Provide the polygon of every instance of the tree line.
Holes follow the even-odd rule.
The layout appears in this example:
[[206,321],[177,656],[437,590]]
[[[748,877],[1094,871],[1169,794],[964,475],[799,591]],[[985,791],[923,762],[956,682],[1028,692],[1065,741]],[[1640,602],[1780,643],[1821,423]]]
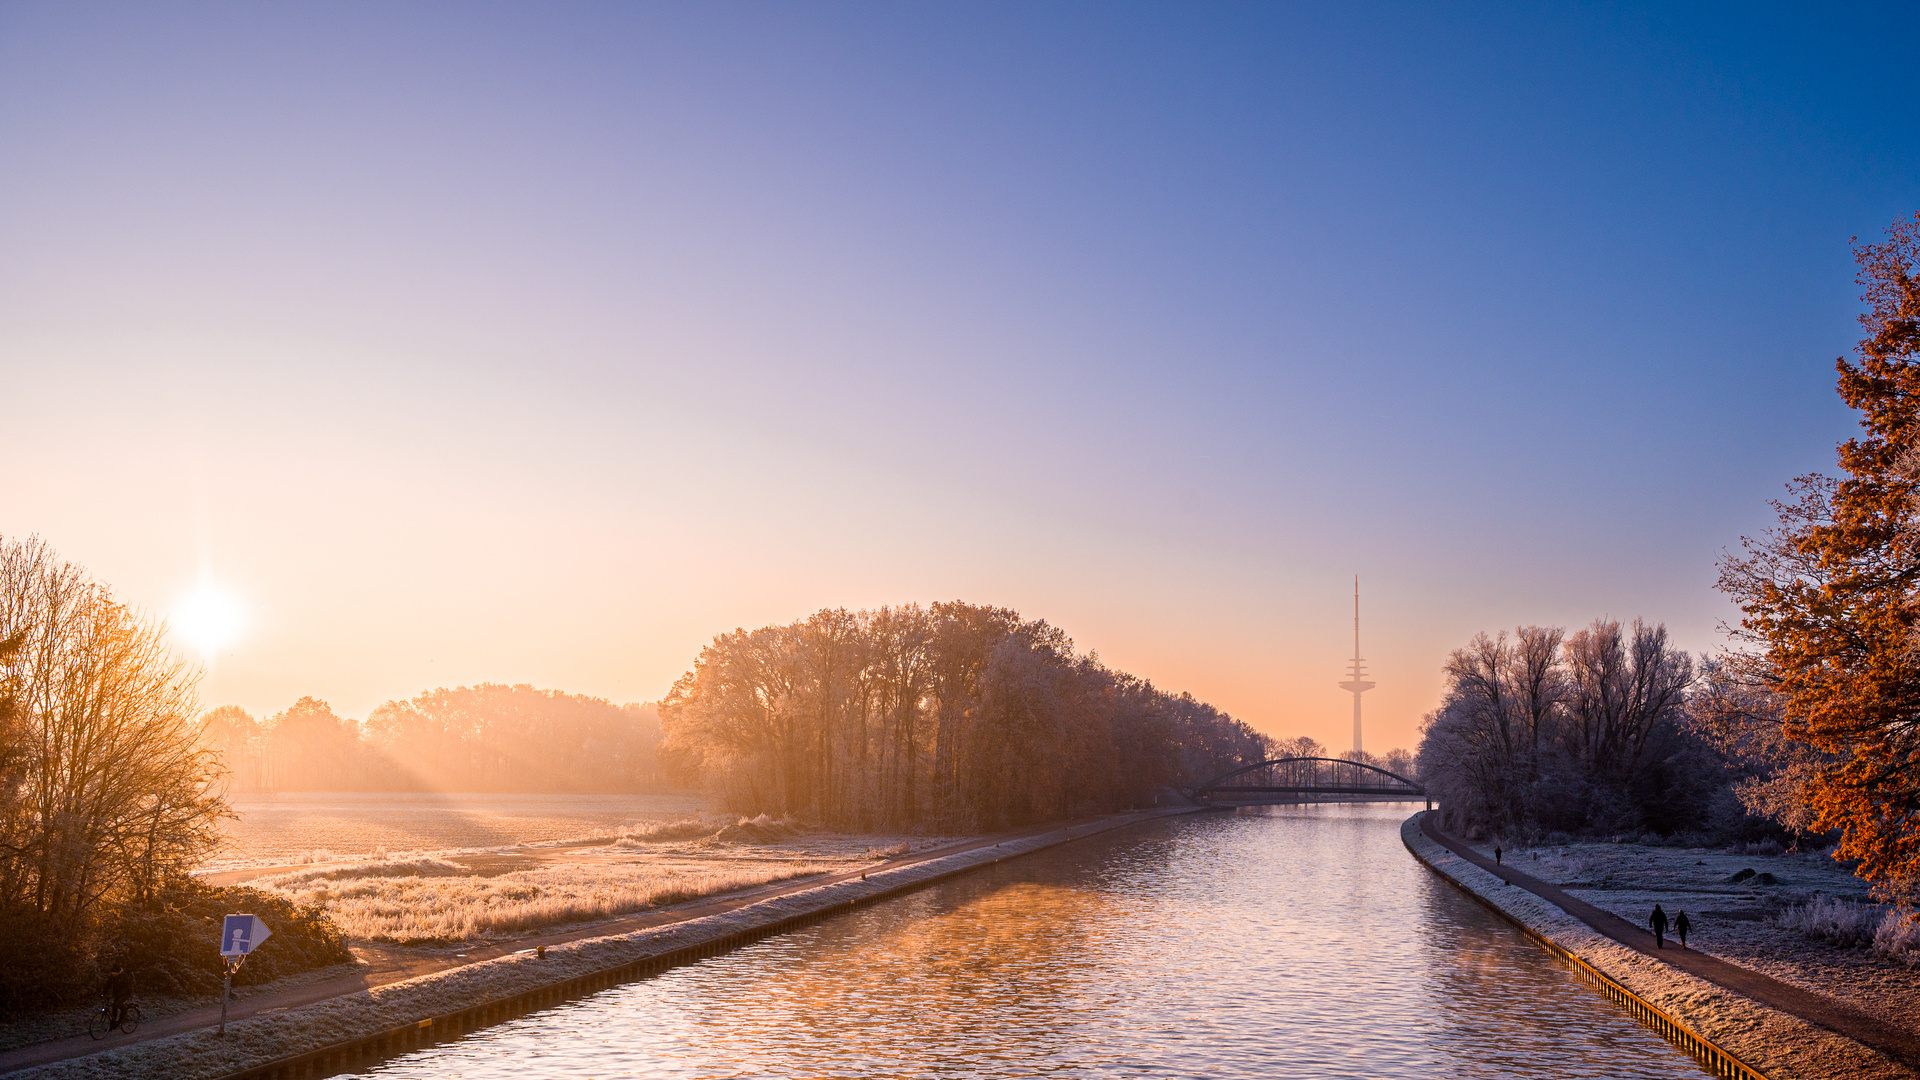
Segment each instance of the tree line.
[[1149,805],[1170,791],[1269,757],[1274,741],[1189,694],[1171,694],[1078,652],[1060,629],[1004,608],[950,602],[853,612],[831,608],[794,623],[718,635],[661,703],[665,759],[734,810],[798,816],[839,827],[993,828],[1099,810]]
[[1556,828],[1720,835],[1760,827],[1836,841],[1836,857],[1849,860],[1891,900],[1920,901],[1920,220],[1920,214],[1891,226],[1883,242],[1855,245],[1865,330],[1852,358],[1836,359],[1838,389],[1863,431],[1838,446],[1839,475],[1810,474],[1792,481],[1774,527],[1721,560],[1719,586],[1744,613],[1729,651],[1696,664],[1668,644],[1663,628],[1601,621],[1571,636],[1552,628],[1522,627],[1511,636],[1480,636],[1449,658],[1444,703],[1427,718],[1419,758],[1422,774],[1456,827],[1497,832]]
[[521,685],[484,684],[424,692],[408,700],[391,700],[374,709],[364,723],[337,716],[327,703],[308,696],[261,721],[233,705],[210,710],[201,720],[201,741],[227,765],[235,792],[308,791],[438,791],[534,793],[624,793],[656,790],[660,786],[655,750],[661,734],[658,713],[652,704],[616,705],[604,699]]

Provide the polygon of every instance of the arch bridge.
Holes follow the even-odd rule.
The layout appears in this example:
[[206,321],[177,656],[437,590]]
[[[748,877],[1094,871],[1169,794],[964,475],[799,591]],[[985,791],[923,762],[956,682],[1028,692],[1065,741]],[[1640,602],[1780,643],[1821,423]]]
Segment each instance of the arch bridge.
[[1378,800],[1427,800],[1429,810],[1432,806],[1424,786],[1377,766],[1345,759],[1314,757],[1292,757],[1265,761],[1229,772],[1193,789],[1194,798],[1227,806],[1300,801],[1302,796],[1325,795],[1355,796]]

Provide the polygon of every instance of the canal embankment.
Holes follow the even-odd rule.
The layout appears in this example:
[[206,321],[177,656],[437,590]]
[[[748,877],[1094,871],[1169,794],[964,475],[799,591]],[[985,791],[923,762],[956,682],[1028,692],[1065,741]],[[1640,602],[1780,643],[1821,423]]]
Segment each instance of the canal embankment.
[[[1432,870],[1552,949],[1644,1002],[1656,1016],[1642,1016],[1657,1026],[1668,1021],[1681,1029],[1680,1042],[1689,1036],[1725,1051],[1768,1080],[1887,1080],[1920,1076],[1900,1060],[1834,1028],[1852,1022],[1866,1024],[1860,1034],[1877,1041],[1896,1040],[1888,1049],[1901,1054],[1899,1041],[1912,1033],[1889,1032],[1874,1018],[1851,1015],[1837,1002],[1801,1001],[1805,992],[1699,953],[1653,956],[1637,947],[1636,929],[1610,913],[1602,912],[1512,868],[1493,866],[1463,844],[1451,844],[1422,828],[1426,814],[1414,814],[1401,827],[1402,840],[1413,855]],[[1835,1026],[1826,1026],[1779,1004],[1795,1004]]]
[[1002,861],[1147,820],[1203,809],[1183,807],[1111,815],[910,857],[791,890],[720,913],[691,917],[634,931],[588,937],[506,955],[235,1022],[221,1035],[208,1027],[20,1069],[8,1074],[36,1080],[129,1080],[162,1075],[181,1080],[327,1076],[366,1061],[461,1034],[513,1016],[711,956],[833,914],[910,892]]

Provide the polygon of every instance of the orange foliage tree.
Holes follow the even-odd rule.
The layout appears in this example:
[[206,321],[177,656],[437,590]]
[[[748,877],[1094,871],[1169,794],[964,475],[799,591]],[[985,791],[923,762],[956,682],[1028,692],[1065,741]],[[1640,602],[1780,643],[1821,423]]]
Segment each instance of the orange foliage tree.
[[1856,359],[1837,361],[1839,394],[1859,413],[1863,433],[1839,446],[1840,477],[1812,474],[1793,481],[1790,500],[1778,503],[1779,525],[1722,562],[1720,585],[1744,610],[1741,633],[1756,649],[1764,677],[1785,706],[1784,734],[1833,756],[1806,779],[1804,795],[1819,830],[1841,830],[1840,857],[1861,860],[1861,874],[1895,895],[1911,898],[1920,884],[1920,280],[1920,216],[1893,225],[1884,243],[1855,246],[1866,305]]

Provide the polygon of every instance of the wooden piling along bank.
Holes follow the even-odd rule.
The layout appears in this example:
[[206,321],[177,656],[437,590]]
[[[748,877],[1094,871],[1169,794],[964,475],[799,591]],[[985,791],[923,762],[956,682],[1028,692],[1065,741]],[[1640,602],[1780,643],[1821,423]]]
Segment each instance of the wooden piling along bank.
[[228,1072],[211,1074],[216,1080],[307,1080],[335,1075],[393,1055],[410,1051],[694,962],[876,902],[914,891],[1005,860],[1170,813],[1164,811],[1113,818],[1071,827],[1052,833],[936,859],[955,864],[932,873],[901,874],[906,880],[840,883],[869,886],[854,896],[825,903],[738,929],[717,933],[614,966],[543,985],[375,1033]]
[[1439,877],[1523,932],[1527,937],[1544,948],[1572,969],[1581,981],[1595,987],[1637,1019],[1694,1057],[1716,1075],[1743,1080],[1769,1080],[1764,1074],[1714,1042],[1699,1034],[1673,1016],[1527,924],[1438,867],[1417,849],[1403,830],[1403,840],[1411,854]]

